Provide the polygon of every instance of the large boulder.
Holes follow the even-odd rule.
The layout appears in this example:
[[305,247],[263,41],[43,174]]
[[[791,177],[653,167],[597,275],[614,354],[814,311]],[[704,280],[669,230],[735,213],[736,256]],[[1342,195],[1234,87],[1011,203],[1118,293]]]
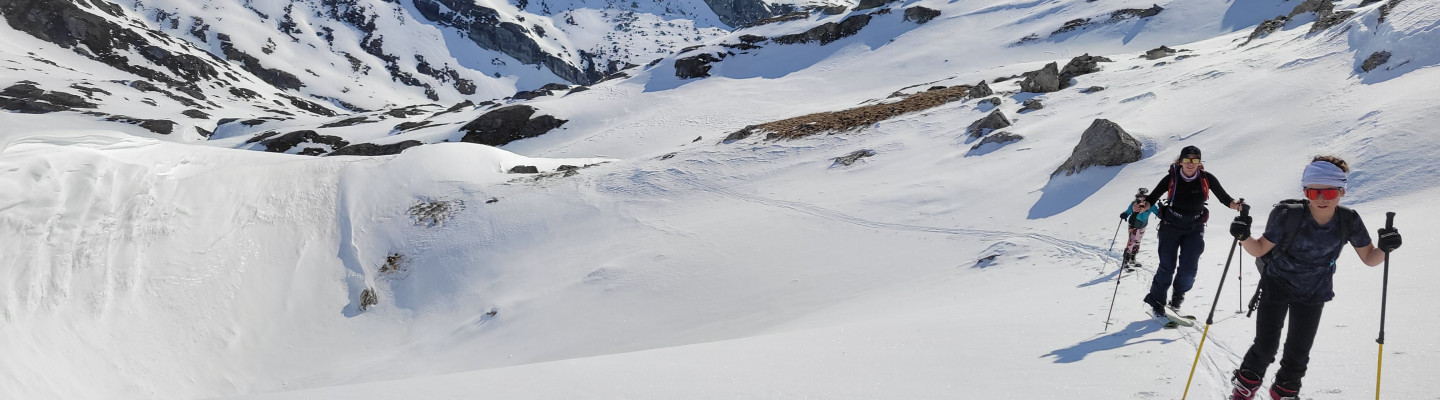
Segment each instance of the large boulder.
[[710,64],[721,60],[722,59],[709,53],[703,53],[698,55],[676,59],[674,64],[676,72],[676,76],[681,79],[687,79],[709,77],[709,72],[711,68]]
[[998,109],[993,111],[985,117],[972,123],[967,129],[967,134],[972,138],[978,138],[996,130],[1011,126],[1011,121]]
[[1391,53],[1387,51],[1380,51],[1371,54],[1363,63],[1361,69],[1366,72],[1369,72],[1388,62],[1391,57]]
[[924,24],[941,15],[941,11],[921,6],[916,6],[905,9],[904,14],[903,21],[914,21],[920,24]]
[[1101,70],[1098,63],[1103,62],[1113,62],[1113,60],[1100,56],[1090,56],[1088,53],[1074,58],[1060,71],[1060,76],[1059,80],[1062,88],[1068,87],[1071,79],[1077,76],[1097,72]]
[[1060,90],[1062,84],[1058,63],[1052,62],[1039,70],[1024,73],[1025,79],[1019,84],[1023,92],[1042,93],[1054,92]]
[[1022,140],[1023,136],[1018,135],[1008,132],[998,132],[994,134],[986,137],[971,147],[970,151],[977,152],[987,145],[1003,145],[1017,141]]
[[985,97],[993,95],[993,91],[983,79],[976,85],[969,89],[967,97],[973,99]]
[[1051,174],[1054,176],[1064,172],[1067,176],[1084,170],[1092,166],[1116,166],[1134,162],[1140,160],[1142,156],[1142,144],[1114,122],[1104,119],[1096,119],[1088,129],[1083,133],[1079,143],[1075,147],[1070,157]]
[[539,136],[568,122],[549,115],[534,116],[538,110],[528,105],[514,105],[489,111],[460,128],[465,134],[461,140],[465,142],[499,146],[518,140]]

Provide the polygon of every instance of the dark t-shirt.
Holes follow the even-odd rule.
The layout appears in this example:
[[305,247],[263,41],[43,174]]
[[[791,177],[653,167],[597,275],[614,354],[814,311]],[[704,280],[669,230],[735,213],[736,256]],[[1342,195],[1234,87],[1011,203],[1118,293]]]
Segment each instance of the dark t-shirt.
[[[1342,207],[1337,209],[1334,217],[1325,225],[1318,224],[1310,214],[1309,206],[1293,211],[1285,207],[1276,207],[1270,215],[1263,237],[1278,246],[1271,251],[1280,251],[1267,268],[1266,274],[1298,302],[1312,304],[1322,303],[1333,299],[1333,278],[1336,262],[1347,243],[1354,247],[1364,247],[1372,243],[1362,219],[1355,211]],[[1303,214],[1298,227],[1295,232],[1285,232],[1285,221],[1287,212],[1299,212]],[[1285,235],[1294,235],[1286,250],[1279,247]]]

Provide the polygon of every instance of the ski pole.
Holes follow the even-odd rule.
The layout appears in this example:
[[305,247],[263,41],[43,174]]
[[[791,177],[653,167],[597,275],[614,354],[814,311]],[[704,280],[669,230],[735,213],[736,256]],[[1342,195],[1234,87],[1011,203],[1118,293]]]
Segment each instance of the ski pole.
[[[1110,306],[1110,310],[1107,314],[1107,317],[1105,323],[1105,331],[1108,331],[1108,327],[1110,323],[1110,319],[1113,313],[1113,309],[1115,298],[1118,294],[1119,282],[1124,270],[1123,265],[1121,265],[1117,272],[1116,287],[1114,293],[1112,293],[1112,301]],[[1109,250],[1107,250],[1107,255],[1113,252],[1113,246],[1118,238],[1118,233],[1120,226],[1124,223],[1124,219],[1118,224],[1112,239],[1112,243]],[[1103,266],[1101,272],[1103,275]]]
[[1239,306],[1239,309],[1237,309],[1236,314],[1242,313],[1245,307],[1243,296],[1244,287],[1243,280],[1243,269],[1244,271],[1243,263],[1244,257],[1243,254],[1238,262],[1237,269],[1237,276],[1239,280],[1239,285],[1237,288],[1237,298]]
[[[1386,307],[1386,300],[1388,292],[1388,271],[1390,254],[1385,252],[1384,270],[1382,282],[1382,307],[1379,334],[1377,340],[1379,347],[1379,355],[1377,361],[1377,374],[1376,399],[1379,400],[1380,396],[1381,370],[1383,359],[1384,330]],[[1386,229],[1393,229],[1393,221],[1396,213],[1392,212],[1387,212],[1386,217]]]
[[[1240,240],[1236,238],[1232,243],[1222,275],[1215,299],[1212,303],[1212,307],[1206,321],[1206,326],[1202,334],[1202,338],[1197,349],[1197,353],[1181,400],[1184,400],[1188,395],[1188,390],[1193,380],[1193,376],[1205,342],[1208,335],[1208,329],[1213,323],[1213,318],[1223,287],[1223,282],[1228,272],[1231,262],[1234,258],[1235,252]],[[1248,216],[1249,205],[1243,205],[1243,199],[1241,199],[1242,205],[1241,216]]]
[[1113,309],[1118,292],[1120,281],[1123,276],[1124,269],[1123,266],[1117,270],[1116,286],[1112,295],[1112,300],[1107,317],[1105,321],[1105,331],[1108,331],[1108,327],[1110,324],[1111,317],[1113,314]]

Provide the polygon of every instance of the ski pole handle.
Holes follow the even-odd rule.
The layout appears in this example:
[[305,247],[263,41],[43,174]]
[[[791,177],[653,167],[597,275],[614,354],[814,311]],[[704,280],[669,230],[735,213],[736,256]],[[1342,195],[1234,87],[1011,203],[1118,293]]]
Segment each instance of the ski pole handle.
[[1241,205],[1241,211],[1240,209],[1241,216],[1248,216],[1250,209],[1250,205],[1245,203],[1243,198],[1242,198],[1238,200]]
[[1393,224],[1396,213],[1394,212],[1387,212],[1386,215],[1386,228],[1389,229],[1393,228]]

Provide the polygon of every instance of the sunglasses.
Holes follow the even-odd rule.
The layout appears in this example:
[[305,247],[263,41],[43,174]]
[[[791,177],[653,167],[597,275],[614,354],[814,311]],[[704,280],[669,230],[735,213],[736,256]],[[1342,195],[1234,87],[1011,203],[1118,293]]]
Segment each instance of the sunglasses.
[[1335,199],[1339,197],[1341,193],[1341,189],[1337,188],[1318,189],[1306,188],[1305,187],[1304,192],[1307,198],[1312,200],[1323,199],[1329,200],[1330,199]]
[[1201,164],[1202,162],[1200,158],[1183,158],[1180,163],[1189,164]]

